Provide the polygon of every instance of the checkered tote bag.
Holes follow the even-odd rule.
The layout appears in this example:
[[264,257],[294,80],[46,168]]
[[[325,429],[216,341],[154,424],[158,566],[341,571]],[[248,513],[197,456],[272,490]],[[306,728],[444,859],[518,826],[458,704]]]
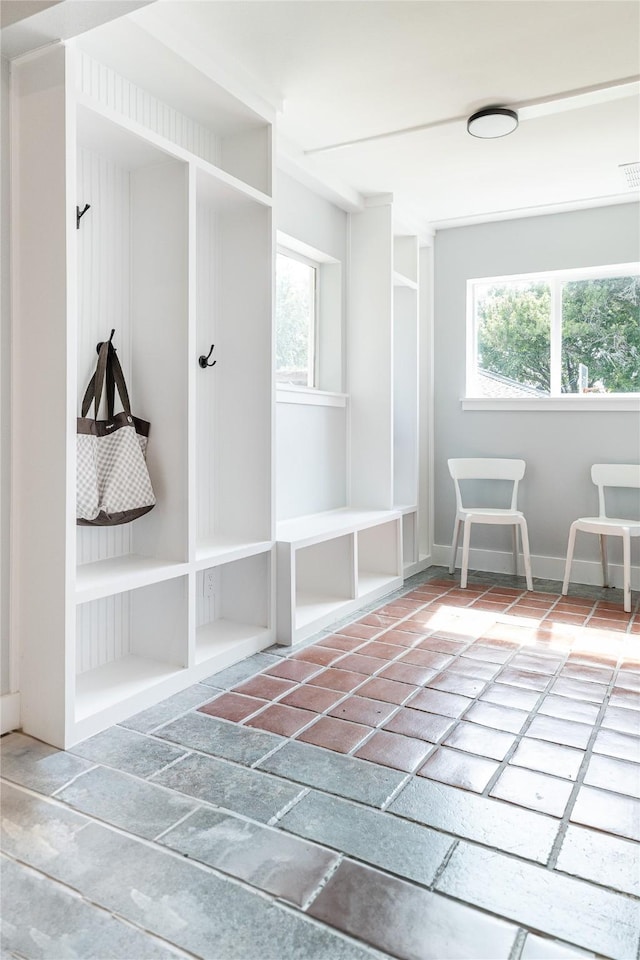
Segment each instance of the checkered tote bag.
[[[149,512],[156,503],[146,463],[146,450],[150,424],[132,415],[127,388],[119,361],[112,343],[113,331],[109,340],[100,344],[96,370],[87,388],[82,404],[82,416],[77,419],[77,454],[76,515],[78,525],[107,526],[127,523]],[[105,382],[107,420],[98,420],[100,404]],[[115,386],[124,410],[114,415]],[[94,418],[86,416],[93,401]]]

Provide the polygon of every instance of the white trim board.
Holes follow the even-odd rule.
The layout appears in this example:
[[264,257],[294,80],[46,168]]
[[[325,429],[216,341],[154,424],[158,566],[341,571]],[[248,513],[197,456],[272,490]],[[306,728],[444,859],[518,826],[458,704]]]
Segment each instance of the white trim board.
[[20,729],[20,694],[17,692],[0,695],[0,735]]
[[[469,570],[497,573],[513,574],[513,556],[511,552],[471,548],[469,559]],[[599,561],[590,561],[574,559],[572,564],[571,575],[569,586],[579,584],[597,586],[602,586],[602,569]],[[534,577],[562,582],[564,578],[565,558],[531,555],[532,572]],[[451,552],[451,545],[434,544],[432,552],[432,564],[449,567]],[[610,586],[622,589],[623,569],[621,564],[609,563]],[[640,590],[640,566],[631,566],[631,590]],[[459,548],[456,569],[460,569],[461,548]],[[521,558],[518,566],[519,574],[523,576],[523,566]]]

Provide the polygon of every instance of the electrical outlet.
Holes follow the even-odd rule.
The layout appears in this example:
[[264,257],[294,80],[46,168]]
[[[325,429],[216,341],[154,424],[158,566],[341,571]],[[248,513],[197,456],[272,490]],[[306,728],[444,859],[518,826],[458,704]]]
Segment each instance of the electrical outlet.
[[204,571],[203,580],[203,592],[205,598],[212,598],[214,595],[215,589],[215,572],[212,568]]

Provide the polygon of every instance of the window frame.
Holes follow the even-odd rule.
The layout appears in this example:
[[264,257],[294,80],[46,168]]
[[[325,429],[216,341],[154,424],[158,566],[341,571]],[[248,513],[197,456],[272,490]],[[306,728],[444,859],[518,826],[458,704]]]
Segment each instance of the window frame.
[[[498,276],[468,278],[466,286],[466,361],[465,394],[462,400],[462,407],[466,410],[587,410],[640,411],[640,392],[595,394],[561,393],[562,305],[562,285],[567,282],[625,276],[640,276],[640,261],[599,266],[513,274]],[[550,374],[551,388],[548,396],[490,398],[478,396],[476,385],[478,372],[477,361],[478,326],[476,320],[476,286],[481,283],[495,285],[519,281],[548,283],[551,295],[550,336]]]
[[[311,356],[307,356],[307,379],[311,378],[312,382],[305,384],[296,384],[278,379],[278,371],[276,365],[274,373],[276,383],[279,388],[294,388],[314,391],[318,389],[318,342],[320,269],[320,264],[316,261],[300,252],[278,242],[276,249],[276,263],[275,274],[277,278],[277,255],[284,256],[304,264],[313,270],[313,288],[311,328],[308,332],[308,345]],[[277,312],[275,297],[274,295],[274,320]],[[277,325],[274,334],[274,339],[277,339]]]

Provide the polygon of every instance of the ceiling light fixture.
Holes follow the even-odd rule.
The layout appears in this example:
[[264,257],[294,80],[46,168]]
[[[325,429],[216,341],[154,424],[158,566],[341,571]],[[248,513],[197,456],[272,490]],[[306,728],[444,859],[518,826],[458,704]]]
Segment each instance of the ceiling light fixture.
[[518,116],[515,111],[502,107],[487,107],[473,114],[467,121],[467,131],[474,137],[486,139],[500,138],[514,132],[518,125]]

